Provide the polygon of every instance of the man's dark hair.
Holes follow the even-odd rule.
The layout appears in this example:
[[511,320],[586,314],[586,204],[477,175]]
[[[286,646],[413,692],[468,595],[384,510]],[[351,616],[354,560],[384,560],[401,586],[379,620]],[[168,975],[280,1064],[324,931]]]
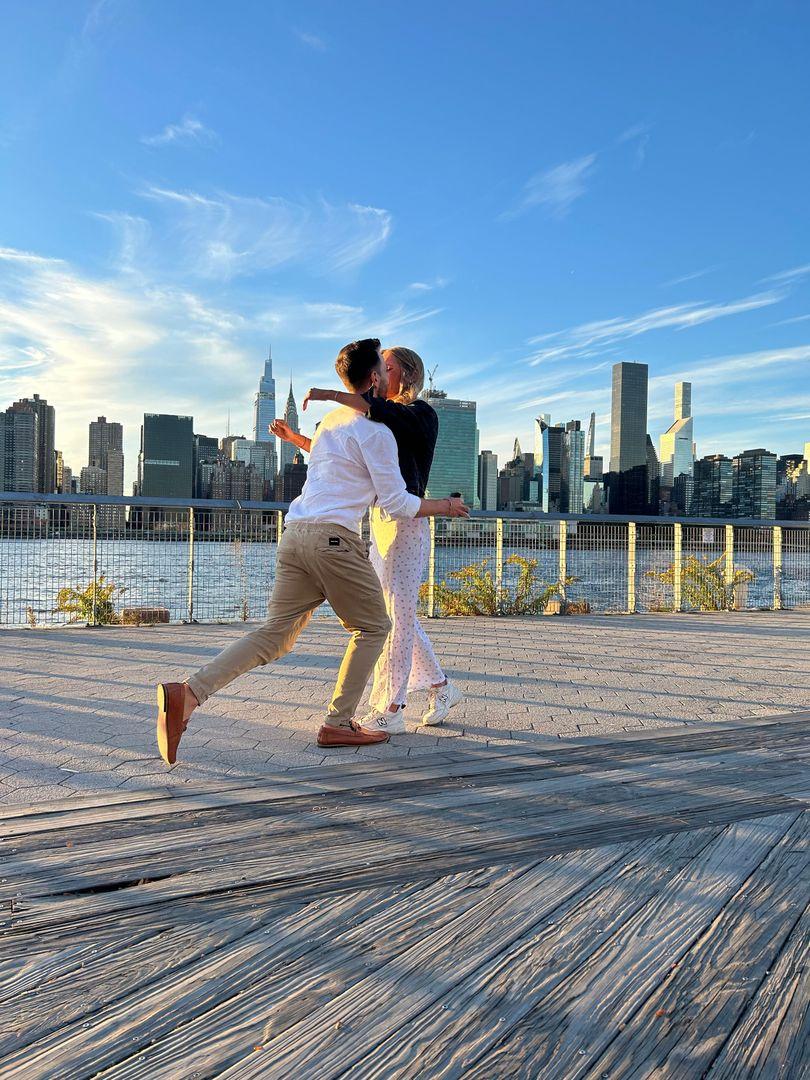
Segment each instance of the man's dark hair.
[[337,357],[335,364],[335,370],[342,380],[355,389],[363,387],[368,381],[372,370],[378,365],[379,357],[380,339],[373,338],[360,340],[348,344],[342,348]]

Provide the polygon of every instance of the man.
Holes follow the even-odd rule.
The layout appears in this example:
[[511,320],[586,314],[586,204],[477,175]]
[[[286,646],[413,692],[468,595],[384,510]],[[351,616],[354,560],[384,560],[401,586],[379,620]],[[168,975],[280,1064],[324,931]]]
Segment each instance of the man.
[[[290,505],[277,556],[275,581],[267,622],[233,643],[184,683],[163,683],[158,686],[157,742],[161,755],[169,765],[176,761],[177,748],[193,711],[213,694],[245,672],[288,654],[316,608],[327,600],[351,636],[338,675],[335,690],[317,741],[322,748],[367,745],[388,741],[388,732],[366,730],[352,719],[390,628],[381,587],[359,532],[368,505],[375,502],[396,519],[433,516],[469,517],[469,510],[460,498],[429,500],[408,493],[398,465],[397,445],[389,428],[343,406],[327,414],[313,438],[307,478],[301,495]],[[351,392],[386,395],[387,374],[378,339],[366,339],[348,344],[339,353],[334,367],[343,383]]]

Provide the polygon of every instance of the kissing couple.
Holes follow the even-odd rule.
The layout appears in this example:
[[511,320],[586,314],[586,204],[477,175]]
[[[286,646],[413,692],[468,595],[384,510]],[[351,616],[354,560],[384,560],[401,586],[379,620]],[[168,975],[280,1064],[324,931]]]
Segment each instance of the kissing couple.
[[[438,432],[438,416],[429,403],[418,396],[424,382],[424,364],[414,351],[399,347],[381,351],[379,339],[363,339],[344,346],[334,364],[346,392],[311,388],[304,401],[334,401],[337,405],[320,423],[312,440],[294,432],[280,419],[269,426],[272,433],[311,454],[303,493],[290,504],[277,554],[275,577],[267,621],[230,645],[183,683],[167,682],[158,685],[157,743],[167,765],[176,762],[178,745],[195,709],[242,674],[288,654],[316,609],[327,601],[350,635],[333,694],[316,740],[320,747],[364,746],[383,742],[405,730],[403,712],[408,691],[428,690],[429,702],[421,723],[440,724],[463,695],[447,678],[416,615],[420,581],[429,553],[429,516],[469,517],[469,510],[460,497],[424,498]],[[369,713],[359,722],[354,715],[373,669],[374,677]],[[361,539],[361,522],[370,507],[371,546]]]

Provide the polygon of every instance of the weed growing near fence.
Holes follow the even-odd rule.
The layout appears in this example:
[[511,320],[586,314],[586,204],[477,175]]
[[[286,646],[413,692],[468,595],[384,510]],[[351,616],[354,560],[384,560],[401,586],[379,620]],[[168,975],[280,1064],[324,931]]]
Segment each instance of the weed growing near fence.
[[[735,594],[755,578],[754,573],[748,569],[734,568],[731,582],[727,584],[725,580],[725,556],[723,555],[711,561],[691,554],[682,562],[681,577],[681,595],[684,606],[703,611],[715,611],[732,610],[735,605]],[[671,564],[665,571],[649,571],[646,575],[668,586],[673,586],[675,578],[675,565]]]
[[[549,601],[564,597],[564,588],[579,580],[569,575],[564,582],[550,583],[537,579],[538,560],[512,554],[504,562],[519,569],[515,585],[498,584],[487,559],[468,565],[450,573],[453,584],[443,580],[434,585],[434,602],[436,613],[442,616],[506,615],[541,615]],[[428,601],[429,585],[422,584],[419,596],[424,603]]]

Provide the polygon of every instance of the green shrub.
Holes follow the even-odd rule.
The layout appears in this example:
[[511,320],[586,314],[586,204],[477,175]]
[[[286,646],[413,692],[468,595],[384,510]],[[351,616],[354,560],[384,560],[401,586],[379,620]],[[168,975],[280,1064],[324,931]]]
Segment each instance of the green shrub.
[[[701,611],[720,611],[733,609],[735,589],[754,580],[755,576],[749,569],[734,568],[731,583],[725,584],[725,555],[711,561],[691,554],[683,561],[681,571],[681,596],[684,605]],[[646,576],[655,579],[668,586],[674,586],[675,574],[675,565],[671,564],[665,571],[648,571]]]
[[[499,588],[487,559],[466,566],[449,574],[453,584],[443,580],[434,584],[434,602],[436,614],[444,616],[505,615],[541,615],[548,601],[563,596],[564,588],[560,582],[548,583],[536,578],[538,561],[514,554],[505,559],[506,564],[519,567],[518,578],[513,587],[503,584]],[[422,584],[419,598],[426,604],[429,594],[429,585]],[[571,575],[565,579],[564,587],[573,584],[577,579]]]
[[[105,575],[100,575],[95,582],[91,581],[83,590],[67,587],[60,590],[57,596],[56,611],[71,615],[70,622],[83,622],[105,625],[120,623],[120,617],[115,610],[113,598],[116,594],[123,594],[126,590],[106,581]],[[95,589],[95,618],[94,615],[94,587]]]

